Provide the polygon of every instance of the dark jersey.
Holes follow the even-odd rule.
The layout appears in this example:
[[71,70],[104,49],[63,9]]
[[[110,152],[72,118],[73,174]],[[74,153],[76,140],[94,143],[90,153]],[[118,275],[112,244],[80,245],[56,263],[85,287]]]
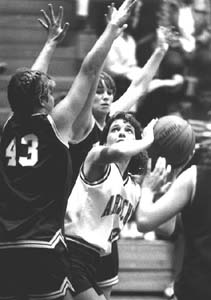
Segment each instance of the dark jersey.
[[0,203],[0,247],[29,247],[54,248],[59,241],[64,241],[63,234],[63,222],[70,190],[72,171],[69,149],[61,140],[51,117],[43,114],[37,114],[26,120],[21,121],[12,116],[6,124],[4,128],[0,148],[1,162],[0,177],[0,188],[1,192]]
[[72,184],[73,186],[79,173],[80,168],[86,157],[88,153],[92,147],[95,143],[99,142],[101,133],[102,132],[96,122],[95,122],[94,126],[92,130],[89,134],[84,140],[77,144],[71,144],[70,149],[70,150],[72,161],[73,175]]
[[197,177],[195,195],[191,203],[186,207],[182,213],[182,217],[185,239],[185,253],[182,270],[179,278],[175,285],[175,289],[178,299],[211,299],[211,286],[210,282],[211,276],[211,187],[210,183],[211,177],[211,168],[203,167],[197,167]]

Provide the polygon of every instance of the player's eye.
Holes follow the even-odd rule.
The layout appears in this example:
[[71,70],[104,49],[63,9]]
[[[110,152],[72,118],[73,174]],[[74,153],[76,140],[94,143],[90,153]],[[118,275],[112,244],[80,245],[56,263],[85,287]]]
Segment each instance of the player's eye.
[[104,92],[104,88],[102,87],[98,87],[96,93],[99,94],[103,94]]
[[107,92],[107,94],[110,95],[108,96],[113,95],[113,90],[112,89],[108,89]]
[[132,128],[131,127],[127,127],[125,130],[126,132],[133,133],[134,132]]
[[111,132],[114,132],[119,131],[119,127],[114,126],[116,127],[111,128]]

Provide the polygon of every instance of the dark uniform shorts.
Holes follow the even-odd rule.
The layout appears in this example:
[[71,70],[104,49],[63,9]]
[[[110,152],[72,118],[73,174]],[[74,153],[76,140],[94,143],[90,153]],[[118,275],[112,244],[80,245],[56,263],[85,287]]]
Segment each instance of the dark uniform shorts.
[[100,256],[98,252],[83,245],[73,241],[67,240],[68,249],[69,253],[69,262],[71,273],[72,280],[71,281],[75,292],[73,294],[74,296],[83,292],[91,288],[95,288],[94,289],[98,295],[103,294],[96,281],[96,269],[99,262]]
[[0,299],[24,299],[28,298],[40,300],[41,299],[57,299],[64,296],[68,290],[72,290],[71,284],[68,277],[69,267],[67,257],[67,251],[63,245],[61,247],[51,250],[46,249],[24,248],[16,248],[0,250]]
[[117,241],[112,242],[112,251],[109,255],[101,257],[98,265],[97,268],[96,276],[98,284],[100,288],[112,286],[118,283],[119,281],[118,275],[119,269],[119,265],[118,246]]

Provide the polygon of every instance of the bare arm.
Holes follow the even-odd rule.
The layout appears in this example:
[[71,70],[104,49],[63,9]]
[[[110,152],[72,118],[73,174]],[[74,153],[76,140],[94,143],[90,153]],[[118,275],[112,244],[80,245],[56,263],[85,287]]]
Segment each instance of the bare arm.
[[162,79],[156,78],[151,81],[149,85],[148,92],[151,92],[159,88],[165,87],[166,88],[174,88],[182,86],[182,85],[184,82],[184,78],[183,76],[179,74],[174,74],[171,79]]
[[38,70],[47,73],[51,58],[57,46],[64,38],[66,34],[69,27],[69,23],[65,23],[63,27],[62,25],[63,15],[63,7],[60,6],[58,16],[55,16],[55,15],[52,4],[48,4],[49,10],[49,15],[47,14],[45,10],[41,10],[43,17],[43,19],[37,19],[47,32],[47,39],[45,43],[43,48],[38,56],[35,61],[31,68],[33,70]]
[[167,192],[157,201],[153,203],[154,193],[148,187],[144,188],[142,193],[142,197],[138,207],[136,216],[137,220],[138,227],[141,232],[145,232],[153,230],[168,220],[176,215],[191,201],[193,193],[196,173],[196,168],[197,167],[193,166],[183,172],[174,182]]
[[93,181],[102,176],[108,164],[122,162],[120,161],[124,160],[128,161],[133,156],[148,148],[152,143],[154,139],[153,128],[156,120],[152,120],[147,126],[144,131],[143,138],[140,140],[126,140],[110,145],[100,146],[96,146],[91,149],[86,158],[84,164],[84,172],[87,178],[91,181]]
[[155,50],[152,55],[142,69],[132,81],[129,87],[125,93],[116,101],[111,105],[111,115],[118,111],[126,111],[130,110],[133,105],[140,104],[139,102],[143,99],[142,97],[147,93],[150,86],[151,82],[157,71],[163,58],[168,50],[170,40],[169,37],[169,31],[162,27],[157,29],[157,46]]
[[[52,116],[60,133],[65,141],[71,141],[71,139],[77,139],[77,131],[79,127],[77,123],[81,124],[81,113],[85,106],[87,106],[84,112],[84,118],[91,113],[92,97],[88,97],[90,91],[98,77],[100,71],[102,67],[107,54],[114,40],[126,27],[125,23],[129,15],[131,8],[134,3],[134,0],[126,0],[117,11],[113,5],[109,9],[109,14],[111,15],[111,19],[103,33],[86,56],[76,77],[72,85],[65,98],[57,105],[53,111]],[[81,140],[81,133],[79,138]]]
[[167,237],[169,237],[174,233],[176,225],[176,219],[177,217],[175,216],[166,222],[162,224],[157,228],[156,229],[156,234],[157,234],[161,237],[169,238]]

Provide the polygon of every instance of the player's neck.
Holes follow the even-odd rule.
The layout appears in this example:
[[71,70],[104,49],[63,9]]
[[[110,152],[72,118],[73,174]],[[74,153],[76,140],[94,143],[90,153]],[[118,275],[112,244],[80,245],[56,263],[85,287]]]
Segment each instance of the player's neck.
[[51,113],[44,107],[39,107],[41,108],[36,108],[33,110],[33,114],[39,113],[40,114],[46,114]]
[[116,163],[116,164],[118,167],[122,176],[122,178],[129,164],[130,160],[131,159],[125,159],[123,160],[122,160]]
[[95,117],[96,123],[97,123],[99,128],[100,128],[102,131],[106,123],[106,115],[94,114],[94,119]]

